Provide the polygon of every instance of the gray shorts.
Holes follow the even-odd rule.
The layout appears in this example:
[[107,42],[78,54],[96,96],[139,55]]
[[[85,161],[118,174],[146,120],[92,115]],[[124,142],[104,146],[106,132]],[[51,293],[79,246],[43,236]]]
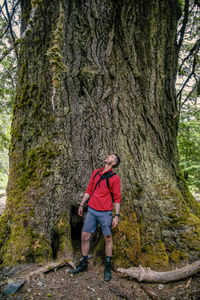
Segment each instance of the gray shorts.
[[95,232],[98,224],[99,223],[101,227],[103,235],[106,236],[108,236],[112,234],[111,230],[112,226],[112,211],[98,211],[90,207],[88,207],[88,209],[83,227],[82,231],[86,232],[93,233]]

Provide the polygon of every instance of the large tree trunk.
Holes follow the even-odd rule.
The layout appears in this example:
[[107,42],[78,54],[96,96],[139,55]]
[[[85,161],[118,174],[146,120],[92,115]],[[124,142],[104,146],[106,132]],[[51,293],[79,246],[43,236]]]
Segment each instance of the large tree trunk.
[[[176,43],[176,26],[180,14],[178,0],[141,0],[121,1],[73,0],[67,1],[44,0],[32,1],[32,5],[38,5],[32,25],[21,44],[20,67],[12,129],[12,138],[10,150],[10,168],[7,205],[1,220],[0,253],[3,264],[27,261],[37,261],[59,257],[63,255],[70,256],[73,252],[71,231],[82,222],[74,215],[94,168],[100,167],[106,154],[111,153],[118,153],[122,161],[119,169],[122,185],[122,215],[118,229],[114,233],[114,261],[120,265],[126,266],[142,264],[156,268],[165,268],[171,263],[176,263],[182,260],[192,261],[198,258],[200,247],[200,207],[189,193],[185,184],[178,171],[176,142],[178,122],[174,117],[176,113],[175,84],[177,60]],[[29,1],[23,1],[24,30],[31,10]],[[102,246],[99,242],[97,254]]]

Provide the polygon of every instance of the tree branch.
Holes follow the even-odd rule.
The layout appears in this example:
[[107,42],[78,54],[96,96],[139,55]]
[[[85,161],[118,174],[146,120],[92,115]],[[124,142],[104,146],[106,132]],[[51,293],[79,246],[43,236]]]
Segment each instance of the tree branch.
[[3,167],[2,163],[0,161],[0,168],[2,168],[4,172],[8,175],[8,174],[7,170]]
[[192,70],[190,74],[185,81],[177,95],[177,98],[179,98],[179,110],[180,112],[180,107],[182,107],[181,104],[181,97],[183,90],[188,82],[192,76],[194,76],[196,80],[195,69],[197,62],[197,57],[199,49],[199,48],[198,46],[195,50],[193,63],[192,68]]
[[31,10],[30,17],[27,28],[26,29],[23,33],[19,39],[17,39],[11,47],[5,51],[4,52],[0,58],[0,62],[13,50],[15,46],[19,44],[25,37],[28,31],[31,30],[31,24],[35,16],[36,10],[37,12],[38,4],[36,4]]
[[186,278],[200,272],[200,259],[192,264],[186,266],[182,268],[170,271],[162,272],[160,272],[154,271],[149,268],[143,268],[142,266],[129,268],[129,269],[118,268],[117,271],[128,275],[136,279],[140,282],[149,282],[164,283],[178,281],[178,280]]
[[[4,4],[2,7],[3,9],[3,7],[5,4],[6,11],[8,18],[8,20],[5,16],[4,14],[4,16],[6,20],[8,23],[6,28],[2,35],[0,37],[1,38],[6,34],[9,28],[10,28],[10,29],[13,35],[12,24],[12,20],[17,6],[19,5],[20,1],[20,0],[17,1],[12,11],[12,14],[10,15],[7,4],[7,2],[8,1],[4,0]],[[2,12],[3,14],[3,11]]]
[[197,87],[196,84],[185,99],[180,105],[179,110],[180,111],[183,106],[187,101],[190,97],[196,88]]
[[186,60],[188,60],[192,55],[197,48],[199,48],[200,44],[200,39],[198,39],[195,43],[194,45],[187,56],[183,59],[181,64],[179,68],[179,72],[180,71],[182,67]]
[[180,31],[180,36],[179,41],[177,45],[177,51],[178,53],[182,45],[184,37],[185,32],[188,19],[189,11],[189,0],[185,0],[184,13],[183,23],[181,28]]
[[14,47],[16,56],[18,59],[18,52],[17,47],[14,42],[15,42],[16,38],[15,40],[15,35],[13,31],[12,24],[12,19],[14,15],[16,8],[18,5],[20,1],[18,0],[14,7],[12,11],[12,13],[11,17],[8,9],[7,1],[5,0],[4,0],[5,6],[6,11],[8,19],[8,28],[10,29],[10,33]]

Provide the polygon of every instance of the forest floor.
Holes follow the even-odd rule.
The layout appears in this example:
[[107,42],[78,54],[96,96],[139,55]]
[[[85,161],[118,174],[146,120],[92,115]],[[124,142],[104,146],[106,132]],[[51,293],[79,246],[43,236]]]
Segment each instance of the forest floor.
[[[140,283],[129,277],[113,270],[113,276],[111,282],[105,282],[103,279],[104,267],[102,264],[95,262],[93,256],[89,261],[89,267],[87,272],[83,272],[76,275],[70,275],[69,272],[70,266],[63,266],[47,273],[42,273],[31,277],[30,280],[26,280],[24,284],[14,296],[6,296],[0,295],[0,299],[11,300],[45,300],[49,299],[60,300],[116,300],[120,299],[137,300],[200,300],[200,273],[187,279],[172,283],[164,284]],[[36,269],[39,266],[33,265],[21,265],[21,266],[10,268],[5,268],[1,270],[0,279],[0,284],[9,278],[9,281],[18,279],[25,278],[27,273]],[[80,257],[80,251],[75,252],[76,262],[78,262]],[[5,284],[1,289],[2,294],[5,287]]]
[[[89,261],[89,266],[88,271],[75,275],[70,275],[69,272],[70,266],[66,265],[53,270],[46,273],[42,272],[40,274],[30,277],[30,280],[26,280],[23,286],[12,296],[5,296],[3,292],[6,286],[13,281],[24,278],[32,271],[42,267],[34,264],[22,265],[15,267],[7,267],[0,270],[0,300],[45,300],[49,299],[60,300],[114,300],[122,299],[135,300],[200,300],[200,273],[181,281],[166,284],[140,283],[133,279],[116,271],[116,265],[112,273],[113,275],[111,282],[106,282],[103,280],[104,266],[98,262],[97,263],[93,257]],[[80,250],[80,242],[77,241],[74,256],[74,262],[78,263],[81,255]],[[5,202],[5,196],[0,190],[0,215],[2,212],[2,208]]]

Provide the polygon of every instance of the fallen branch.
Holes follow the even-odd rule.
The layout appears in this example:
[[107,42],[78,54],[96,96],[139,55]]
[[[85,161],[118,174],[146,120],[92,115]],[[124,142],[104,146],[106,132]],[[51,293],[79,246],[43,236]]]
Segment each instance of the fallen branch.
[[164,283],[176,281],[186,278],[199,272],[200,272],[200,260],[199,260],[195,262],[182,268],[170,271],[162,272],[160,272],[154,271],[149,268],[143,268],[142,266],[129,268],[129,269],[118,268],[117,271],[128,275],[139,281],[149,282]]
[[147,287],[143,284],[140,285],[141,287],[148,296],[153,300],[159,300],[158,296]]
[[58,268],[62,267],[66,265],[70,265],[71,267],[75,268],[75,267],[74,263],[70,260],[63,260],[65,261],[56,262],[52,262],[42,267],[38,268],[37,269],[30,272],[24,276],[23,275],[23,279],[24,279],[29,282],[31,277],[39,275],[42,275]]
[[120,291],[117,289],[109,286],[109,288],[108,286],[109,290],[118,296],[124,298],[124,299],[129,300],[133,299],[132,296],[128,295],[125,293],[121,291]]

